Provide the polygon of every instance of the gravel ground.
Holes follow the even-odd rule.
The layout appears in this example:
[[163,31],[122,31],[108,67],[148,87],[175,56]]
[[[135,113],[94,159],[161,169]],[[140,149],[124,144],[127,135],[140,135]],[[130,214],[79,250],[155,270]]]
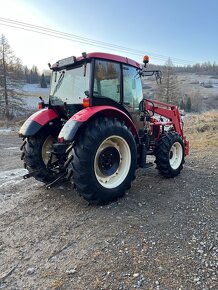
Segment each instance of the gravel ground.
[[218,267],[217,219],[218,171],[218,158],[217,147],[211,148],[206,153],[200,149],[192,151],[186,161],[184,169],[180,175],[173,179],[165,179],[160,176],[154,166],[146,170],[138,170],[136,179],[124,198],[105,206],[96,206],[90,205],[84,200],[68,185],[62,185],[49,191],[44,188],[43,184],[31,178],[23,181],[21,176],[25,173],[22,163],[19,158],[19,151],[20,141],[16,134],[1,133],[0,138],[0,281],[0,289],[90,289],[110,289],[114,290],[121,289],[178,289],[199,289],[203,290],[212,289],[218,289],[217,271]]

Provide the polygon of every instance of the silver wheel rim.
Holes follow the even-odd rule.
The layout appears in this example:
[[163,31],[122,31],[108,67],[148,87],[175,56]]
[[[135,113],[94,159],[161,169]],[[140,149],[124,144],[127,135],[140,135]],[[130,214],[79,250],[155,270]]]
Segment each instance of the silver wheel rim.
[[[102,142],[97,151],[95,156],[94,165],[94,169],[95,175],[99,183],[104,187],[109,189],[114,188],[115,188],[121,184],[125,179],[128,174],[130,168],[131,162],[131,154],[129,146],[125,139],[119,136],[114,135],[109,137]],[[116,170],[110,174],[104,174],[104,172],[102,172],[102,169],[99,164],[99,158],[100,160],[102,154],[108,149],[108,151],[110,147],[111,152],[118,152],[114,155],[119,156],[119,161],[116,165]]]
[[169,157],[170,165],[174,170],[178,169],[181,164],[183,156],[183,150],[182,146],[179,142],[175,142],[172,146],[169,153]]

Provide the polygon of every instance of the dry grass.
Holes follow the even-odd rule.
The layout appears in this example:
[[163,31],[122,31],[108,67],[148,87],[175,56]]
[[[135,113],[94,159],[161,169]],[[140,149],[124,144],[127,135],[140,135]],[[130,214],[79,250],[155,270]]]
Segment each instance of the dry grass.
[[190,141],[190,148],[194,149],[198,149],[213,148],[217,147],[218,141],[218,111],[212,111],[199,115],[187,117],[185,121],[185,132],[189,141]]
[[15,118],[11,120],[0,119],[0,128],[10,128],[15,129],[21,127],[22,125],[29,116],[28,114],[28,116],[17,119]]

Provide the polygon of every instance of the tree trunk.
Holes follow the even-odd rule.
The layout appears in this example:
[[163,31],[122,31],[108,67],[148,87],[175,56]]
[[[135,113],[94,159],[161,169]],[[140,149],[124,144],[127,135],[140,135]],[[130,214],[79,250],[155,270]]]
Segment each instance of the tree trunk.
[[5,107],[5,116],[8,121],[9,118],[9,110],[8,97],[7,80],[7,74],[5,58],[5,50],[4,41],[3,43],[2,50],[2,54],[3,70],[3,83],[4,91]]

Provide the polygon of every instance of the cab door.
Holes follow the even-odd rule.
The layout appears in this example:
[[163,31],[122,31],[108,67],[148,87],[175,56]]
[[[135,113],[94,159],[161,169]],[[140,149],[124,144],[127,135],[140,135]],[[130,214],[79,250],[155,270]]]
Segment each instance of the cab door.
[[143,97],[142,86],[141,79],[138,73],[137,68],[127,65],[123,65],[122,67],[123,75],[123,103],[124,107],[128,110],[131,115],[138,130],[144,126],[140,120],[140,118],[139,103],[142,101]]
[[93,95],[94,98],[105,98],[110,99],[118,103],[120,103],[120,94],[121,68],[120,63],[113,62],[108,60],[96,59],[95,61],[94,74]]

